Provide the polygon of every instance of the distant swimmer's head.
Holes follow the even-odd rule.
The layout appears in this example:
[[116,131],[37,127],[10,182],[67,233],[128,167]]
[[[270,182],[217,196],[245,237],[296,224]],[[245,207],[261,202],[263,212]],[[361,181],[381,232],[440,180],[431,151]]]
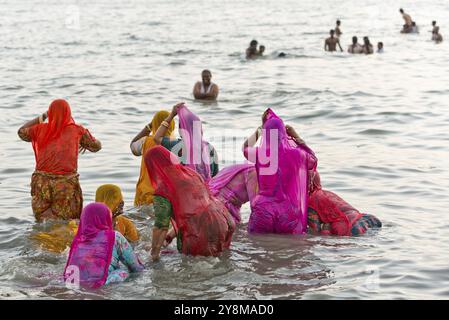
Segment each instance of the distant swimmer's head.
[[257,49],[258,42],[256,41],[258,40],[252,40],[250,43],[250,48]]
[[264,45],[260,45],[259,48],[259,54],[262,55],[265,51],[265,46]]
[[366,35],[363,39],[365,45],[370,45],[370,41],[368,37]]
[[355,36],[352,37],[352,42],[354,45],[357,44],[358,40],[359,39]]
[[377,44],[378,48],[378,50],[382,50],[383,48],[383,42],[378,42],[378,46]]
[[278,54],[278,57],[286,57],[286,54],[283,52],[282,52]]
[[333,30],[332,28],[329,32],[332,38],[334,36],[335,32],[334,28]]
[[405,11],[401,8],[400,7],[399,11],[402,15],[404,12]]
[[202,77],[202,81],[204,85],[209,85],[211,82],[212,75],[210,71],[206,69],[207,70],[203,70],[201,75]]
[[432,21],[432,26],[436,26],[436,21]]
[[341,21],[339,20],[337,20],[336,23],[337,26],[340,26],[341,25]]
[[416,24],[413,20],[412,22],[412,26],[415,27],[416,25]]

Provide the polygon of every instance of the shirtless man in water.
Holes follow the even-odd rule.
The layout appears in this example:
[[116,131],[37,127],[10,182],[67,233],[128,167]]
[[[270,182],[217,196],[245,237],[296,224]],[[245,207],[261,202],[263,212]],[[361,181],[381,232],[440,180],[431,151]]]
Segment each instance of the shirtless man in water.
[[433,33],[432,36],[432,40],[436,42],[437,43],[439,43],[443,41],[443,37],[442,36],[439,32],[439,28],[437,25],[432,32]]
[[[405,24],[403,26],[403,30],[402,28],[401,33],[409,33],[414,32],[413,27],[414,22],[413,21],[410,15],[404,12],[405,11],[401,8],[399,11],[401,14],[404,20]],[[416,27],[416,24],[415,25]]]
[[406,26],[411,27],[413,19],[412,21],[412,19],[410,15],[405,13],[403,9],[401,8],[399,11],[401,14],[405,22],[404,29]]
[[202,74],[202,81],[198,81],[195,85],[193,90],[193,94],[195,98],[195,99],[212,100],[216,100],[217,97],[219,92],[219,89],[217,85],[211,82],[211,80],[212,76],[210,71],[208,70],[203,70],[201,76]]
[[335,31],[334,30],[330,30],[330,37],[325,40],[325,45],[324,47],[325,51],[333,52],[336,51],[337,44],[339,47],[341,52],[343,52],[343,50],[340,44],[339,39],[334,36],[335,35]]

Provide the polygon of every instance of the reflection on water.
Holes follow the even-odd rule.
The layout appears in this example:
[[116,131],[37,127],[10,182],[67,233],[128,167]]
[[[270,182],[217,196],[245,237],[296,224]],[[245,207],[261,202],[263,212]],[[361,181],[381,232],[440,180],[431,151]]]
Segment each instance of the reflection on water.
[[[30,7],[21,2],[4,3],[5,15],[1,23],[0,132],[0,289],[0,298],[75,298],[122,299],[243,298],[256,299],[279,298],[304,299],[367,298],[449,298],[449,270],[447,263],[449,220],[447,213],[449,182],[446,160],[448,156],[447,71],[447,42],[437,45],[430,41],[430,21],[436,20],[443,25],[448,9],[445,2],[433,3],[417,0],[408,3],[408,10],[420,26],[421,34],[412,36],[398,34],[403,22],[393,0],[364,0],[356,4],[349,0],[330,3],[323,0],[300,2],[289,0],[273,1],[177,2],[135,0],[125,3],[116,0],[98,3],[51,0],[34,2]],[[261,236],[248,236],[245,223],[236,231],[232,249],[220,258],[194,258],[178,255],[173,244],[159,263],[152,264],[144,247],[150,242],[151,211],[140,212],[131,207],[141,161],[129,152],[129,142],[159,109],[167,109],[182,99],[204,120],[204,133],[217,149],[223,166],[243,159],[240,150],[241,140],[259,126],[262,112],[269,105],[292,126],[317,153],[323,186],[335,192],[361,211],[376,214],[383,222],[384,228],[356,238]],[[52,224],[35,224],[30,207],[30,177],[35,163],[31,145],[19,141],[15,131],[22,123],[44,111],[52,99],[59,97],[69,99],[75,120],[88,128],[103,144],[103,150],[96,154],[83,154],[79,160],[80,179],[86,203],[93,201],[96,188],[103,183],[119,184],[125,197],[127,212],[137,223],[143,239],[135,248],[147,266],[146,271],[123,284],[106,287],[93,292],[67,290],[60,279],[68,252],[52,253],[37,242],[36,235],[51,230]],[[345,50],[353,35],[370,36],[371,42],[383,41],[385,54],[351,56],[345,53],[323,53],[324,40],[337,17],[342,21],[342,45]],[[215,103],[193,101],[191,91],[204,68],[212,70],[213,79],[220,87],[219,101]],[[267,47],[267,57],[254,61],[244,60],[244,49],[254,37]],[[243,208],[243,221],[248,221],[249,207]],[[279,52],[287,53],[286,58],[276,58]]]

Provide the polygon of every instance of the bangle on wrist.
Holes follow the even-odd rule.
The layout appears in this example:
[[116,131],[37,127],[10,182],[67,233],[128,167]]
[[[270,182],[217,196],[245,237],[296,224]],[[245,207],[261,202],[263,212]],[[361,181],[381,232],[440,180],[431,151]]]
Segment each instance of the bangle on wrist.
[[38,120],[39,124],[40,124],[44,122],[43,115],[40,115],[38,118]]

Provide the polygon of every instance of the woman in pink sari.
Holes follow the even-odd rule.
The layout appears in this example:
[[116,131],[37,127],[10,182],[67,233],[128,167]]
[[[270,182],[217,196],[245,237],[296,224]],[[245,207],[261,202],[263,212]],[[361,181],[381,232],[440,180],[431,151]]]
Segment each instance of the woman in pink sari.
[[284,125],[283,121],[270,110],[264,113],[263,120],[262,141],[260,147],[254,147],[260,135],[259,130],[246,140],[243,147],[245,158],[254,163],[256,170],[259,190],[251,205],[251,214],[248,227],[249,233],[267,233],[304,234],[307,230],[307,199],[308,172],[316,167],[317,159],[308,147],[300,148],[296,145],[304,143],[292,127]]
[[64,272],[64,279],[66,284],[77,285],[93,288],[97,288],[110,283],[123,281],[128,278],[130,272],[135,272],[142,271],[144,268],[128,242],[121,234],[113,229],[112,220],[112,214],[109,208],[103,203],[91,203],[84,208],[81,215],[78,231],[72,243],[67,263]]

